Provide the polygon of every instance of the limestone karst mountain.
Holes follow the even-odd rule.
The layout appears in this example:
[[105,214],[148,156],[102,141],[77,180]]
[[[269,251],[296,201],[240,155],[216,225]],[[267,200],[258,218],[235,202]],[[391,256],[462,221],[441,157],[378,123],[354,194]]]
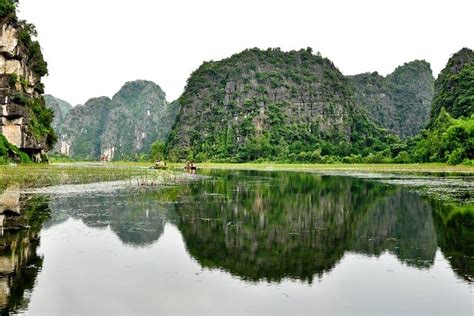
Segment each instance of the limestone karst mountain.
[[[68,111],[62,122],[58,127],[59,141],[56,151],[76,159],[87,159],[96,160],[103,156],[109,160],[131,159],[141,154],[148,154],[152,143],[157,140],[166,141],[179,109],[175,103],[167,103],[165,94],[160,87],[151,81],[139,80],[126,83],[112,98],[104,97],[90,99],[83,105],[78,105]],[[55,99],[47,98],[48,104],[52,109],[55,105]]]
[[382,127],[386,128],[391,132],[403,138],[416,135],[425,127],[429,120],[434,89],[434,78],[429,63],[422,61],[416,60],[397,67],[394,72],[384,77],[375,72],[362,74],[349,77],[354,89],[356,101],[359,105],[366,109],[373,120]]
[[49,108],[53,110],[54,114],[52,125],[55,131],[58,132],[68,113],[72,108],[72,105],[68,103],[68,102],[50,95],[44,95],[45,102]]
[[58,144],[56,150],[65,155],[80,159],[98,159],[101,154],[101,144],[100,140],[102,135],[108,114],[111,100],[107,97],[101,97],[88,100],[85,104],[76,106],[70,110],[58,128],[59,138]]
[[441,72],[435,82],[435,91],[430,120],[427,128],[418,135],[411,155],[414,162],[446,162],[450,164],[472,164],[474,156],[474,53],[471,49],[463,48],[450,58],[445,68]]
[[[112,99],[103,97],[89,100],[84,106],[77,106],[64,115],[68,107],[59,108],[58,101],[48,97],[51,109],[56,107],[63,123],[53,122],[60,135],[57,151],[77,159],[133,159],[150,152],[151,144],[157,140],[166,143],[166,152],[171,160],[195,159],[199,161],[206,160],[246,161],[260,159],[319,162],[323,156],[341,157],[368,156],[373,153],[382,153],[386,157],[396,157],[397,137],[405,138],[417,135],[429,122],[434,90],[434,81],[430,65],[425,61],[416,60],[397,67],[394,72],[384,77],[372,72],[353,76],[344,76],[329,59],[313,53],[311,49],[286,52],[276,49],[261,50],[256,48],[247,50],[223,60],[203,63],[189,78],[184,92],[178,100],[168,103],[161,88],[150,81],[135,81],[126,83]],[[446,68],[438,79],[433,113],[437,111],[438,103],[443,102],[456,113],[470,111],[470,99],[461,96],[450,105],[439,85],[452,86],[460,75],[469,76],[471,50],[464,49],[453,56],[447,68],[455,72],[448,81]]]
[[390,136],[376,125],[355,101],[350,82],[334,65],[329,59],[313,54],[310,48],[304,50],[285,52],[278,49],[261,50],[256,48],[247,50],[220,61],[205,62],[189,78],[185,91],[179,100],[182,109],[170,138],[170,156],[182,159],[188,157],[203,159],[211,158],[215,159],[232,157],[238,161],[253,160],[259,158],[274,158],[278,156],[305,152],[311,154],[315,152],[344,156],[353,153],[367,154],[372,151],[382,150],[386,144],[390,143]]
[[435,84],[435,92],[433,102],[433,108],[431,114],[430,126],[432,125],[438,117],[443,107],[454,118],[464,117],[466,118],[474,114],[474,51],[468,48],[464,48],[454,54],[449,60],[446,66],[441,72],[438,77]]

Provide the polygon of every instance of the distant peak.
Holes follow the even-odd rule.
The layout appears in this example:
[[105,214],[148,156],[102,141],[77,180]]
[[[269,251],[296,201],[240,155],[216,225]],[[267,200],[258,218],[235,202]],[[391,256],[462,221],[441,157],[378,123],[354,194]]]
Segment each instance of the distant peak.
[[108,103],[112,100],[109,97],[105,96],[100,96],[102,97],[97,97],[89,99],[85,104],[86,105],[94,104],[99,103]]
[[165,94],[159,85],[152,81],[146,80],[135,80],[133,81],[129,81],[124,84],[119,91],[115,94],[113,98],[131,94],[132,93],[134,94],[139,93],[145,89],[158,90],[159,93],[163,95],[164,98]]
[[453,55],[453,56],[457,55],[470,54],[474,54],[474,51],[472,49],[465,47],[463,48]]

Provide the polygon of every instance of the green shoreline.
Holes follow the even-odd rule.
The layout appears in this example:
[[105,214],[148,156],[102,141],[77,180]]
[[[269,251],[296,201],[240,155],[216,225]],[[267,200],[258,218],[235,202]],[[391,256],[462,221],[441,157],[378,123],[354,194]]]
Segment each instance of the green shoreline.
[[[375,172],[416,173],[438,173],[461,174],[474,174],[474,166],[466,165],[450,165],[443,163],[402,164],[312,164],[298,164],[276,163],[197,163],[198,168],[207,169],[249,170],[301,171],[314,172],[328,172],[335,171],[371,173]],[[120,166],[139,166],[143,167],[152,165],[152,163],[134,162],[116,162],[110,164]],[[184,163],[168,163],[169,168],[182,168]]]
[[[266,163],[243,163],[239,164],[225,163],[200,163],[198,167],[198,175],[200,170],[234,170],[277,171],[300,172],[359,177],[374,177],[387,184],[403,185],[414,188],[421,194],[431,196],[446,203],[453,203],[467,205],[470,210],[474,201],[472,195],[474,167],[462,165],[454,166],[440,163],[432,164],[288,164]],[[0,166],[0,192],[9,186],[16,185],[25,188],[35,188],[73,184],[84,184],[114,181],[128,181],[138,186],[149,186],[164,185],[181,181],[195,179],[193,175],[188,175],[183,171],[184,163],[168,163],[169,170],[157,170],[150,168],[153,164],[149,162],[120,162],[108,163],[86,162],[54,163],[49,165],[39,164],[29,164],[14,166]],[[416,177],[400,177],[397,175],[411,175]]]

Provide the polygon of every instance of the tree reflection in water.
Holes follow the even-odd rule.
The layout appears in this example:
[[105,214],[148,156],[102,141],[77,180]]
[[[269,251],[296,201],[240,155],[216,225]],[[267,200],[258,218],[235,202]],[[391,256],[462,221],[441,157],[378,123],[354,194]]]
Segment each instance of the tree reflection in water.
[[[4,213],[3,233],[0,237],[0,308],[3,314],[26,308],[28,301],[25,291],[31,291],[44,259],[36,254],[41,228],[54,226],[71,217],[81,219],[87,226],[101,229],[109,227],[127,247],[142,248],[155,244],[163,234],[166,222],[176,225],[181,233],[188,252],[204,268],[224,270],[246,281],[280,282],[286,278],[311,283],[325,273],[332,270],[346,253],[353,252],[376,257],[388,251],[406,265],[418,269],[427,269],[433,266],[437,249],[441,250],[458,276],[468,282],[472,282],[474,270],[474,223],[472,205],[450,205],[425,198],[405,188],[355,178],[317,175],[308,173],[211,171],[212,178],[192,183],[155,190],[134,190],[103,194],[60,196],[49,199],[40,196],[32,197],[21,196],[17,188],[0,195],[0,211]],[[51,213],[52,218],[43,225]]]
[[180,218],[178,226],[183,235],[188,251],[204,267],[221,269],[247,280],[256,281],[262,280],[278,282],[285,278],[297,279],[311,283],[314,277],[331,270],[346,252],[356,252],[375,257],[386,251],[390,252],[407,265],[421,269],[433,266],[438,245],[445,252],[458,275],[467,280],[472,279],[473,261],[473,221],[472,212],[453,216],[448,223],[441,223],[439,215],[445,211],[446,206],[429,200],[407,189],[354,178],[324,176],[302,173],[283,173],[247,172],[224,173],[214,172],[215,180],[190,185],[186,197],[181,199],[176,210]]

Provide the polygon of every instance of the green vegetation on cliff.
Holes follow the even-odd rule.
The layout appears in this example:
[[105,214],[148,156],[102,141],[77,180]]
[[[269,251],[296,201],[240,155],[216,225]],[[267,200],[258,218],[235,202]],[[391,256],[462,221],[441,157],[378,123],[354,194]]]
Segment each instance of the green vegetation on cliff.
[[425,127],[429,119],[434,90],[434,80],[430,66],[426,61],[421,61],[417,60],[398,67],[394,72],[385,77],[381,76],[376,72],[357,75],[349,77],[354,89],[357,104],[366,109],[372,119],[381,126],[396,134],[403,138],[416,135]]
[[111,155],[112,159],[125,160],[134,159],[141,155],[150,153],[151,145],[155,140],[165,141],[167,138],[175,119],[173,115],[169,116],[171,112],[174,112],[173,106],[166,101],[166,96],[161,87],[151,81],[139,80],[125,83],[118,93],[114,95],[111,101],[109,114],[104,127],[104,131],[101,137],[101,143],[102,152]]
[[19,1],[13,0],[0,0],[0,18],[3,18],[7,16],[14,16],[16,12],[16,6],[18,2]]
[[464,48],[451,57],[447,65],[440,74],[435,84],[435,93],[430,123],[424,131],[412,141],[414,147],[411,157],[414,162],[446,162],[450,164],[458,164],[462,162],[470,165],[474,159],[474,52],[468,48]]
[[35,26],[24,21],[20,21],[20,30],[18,36],[20,42],[24,47],[27,53],[28,57],[27,65],[30,67],[34,74],[35,74],[39,77],[42,77],[48,74],[47,64],[44,60],[43,56],[39,42],[32,38],[37,36]]
[[27,63],[28,67],[40,78],[48,73],[47,64],[44,60],[39,42],[33,39],[37,36],[37,32],[35,26],[23,20],[18,20],[16,12],[18,0],[0,0],[0,20],[4,23],[13,23],[18,29],[18,42],[22,45],[21,49],[24,50],[28,58]]
[[[0,73],[0,86],[2,110],[0,114],[1,121],[0,126],[0,132],[4,138],[15,145],[20,151],[28,154],[32,160],[39,161],[48,160],[44,153],[52,147],[56,140],[56,135],[52,126],[53,112],[46,107],[43,97],[44,87],[40,79],[48,73],[47,64],[44,60],[40,45],[36,39],[37,35],[35,26],[17,18],[16,13],[17,1],[1,0],[0,5],[0,22],[2,26],[2,34],[0,46],[3,67]],[[10,154],[0,153],[0,158],[4,161],[11,159],[15,161],[26,161],[22,158],[12,158]]]
[[463,48],[449,59],[447,65],[441,72],[435,83],[435,92],[430,124],[432,126],[440,114],[443,107],[453,118],[457,118],[461,117],[468,118],[474,113],[474,51],[467,48]]
[[31,161],[27,154],[26,154],[21,151],[15,146],[9,143],[5,137],[1,134],[0,135],[0,164],[5,164],[9,162],[21,162],[26,163],[31,162]]
[[174,123],[180,107],[176,102],[168,103],[165,94],[161,88],[151,81],[139,80],[126,83],[112,98],[104,97],[90,99],[85,105],[79,105],[71,109],[63,101],[50,96],[45,97],[49,108],[54,109],[59,120],[55,122],[60,135],[60,141],[54,151],[59,152],[76,159],[97,160],[102,156],[106,156],[110,160],[132,160],[143,159],[149,156],[153,141],[165,142]]
[[170,158],[174,160],[183,159],[245,161],[260,159],[297,161],[320,161],[321,157],[329,155],[344,156],[359,154],[366,156],[374,152],[387,151],[388,156],[392,156],[390,145],[396,143],[396,137],[377,127],[354,102],[350,83],[328,59],[315,55],[309,49],[287,52],[276,49],[261,50],[251,49],[217,62],[206,62],[193,73],[189,79],[185,91],[178,101],[182,108],[170,138],[167,149]]
[[[101,153],[101,136],[104,130],[107,118],[110,108],[110,99],[106,97],[92,98],[84,104],[76,106],[70,110],[59,128],[60,140],[59,145],[67,147],[66,153],[75,158],[89,160],[97,160]],[[49,102],[47,106],[51,106]],[[57,148],[58,151],[62,148]]]
[[446,162],[450,164],[458,164],[463,162],[470,163],[469,160],[474,160],[474,114],[467,118],[454,119],[443,107],[437,119],[433,124],[431,129],[424,130],[421,135],[415,138],[416,144],[411,155],[414,162]]
[[[376,73],[353,76],[347,80],[329,60],[313,54],[310,49],[297,51],[283,52],[278,49],[259,50],[251,49],[217,62],[206,62],[193,73],[179,102],[182,108],[164,151],[170,160],[223,161],[235,162],[254,161],[267,161],[321,163],[382,163],[439,162],[472,164],[473,156],[474,55],[470,49],[463,49],[452,57],[436,81],[435,91],[430,65],[424,61],[416,61],[405,64],[386,77],[380,76]],[[438,118],[429,124],[427,130],[419,131],[429,123],[430,111]],[[407,139],[403,143],[389,131]],[[380,129],[371,119],[389,130]],[[435,94],[432,111],[430,105]]]
[[72,105],[65,101],[61,99],[55,97],[51,95],[44,95],[46,106],[52,110],[54,114],[52,125],[55,131],[58,133],[60,132],[60,128],[64,122],[68,113],[72,109]]

